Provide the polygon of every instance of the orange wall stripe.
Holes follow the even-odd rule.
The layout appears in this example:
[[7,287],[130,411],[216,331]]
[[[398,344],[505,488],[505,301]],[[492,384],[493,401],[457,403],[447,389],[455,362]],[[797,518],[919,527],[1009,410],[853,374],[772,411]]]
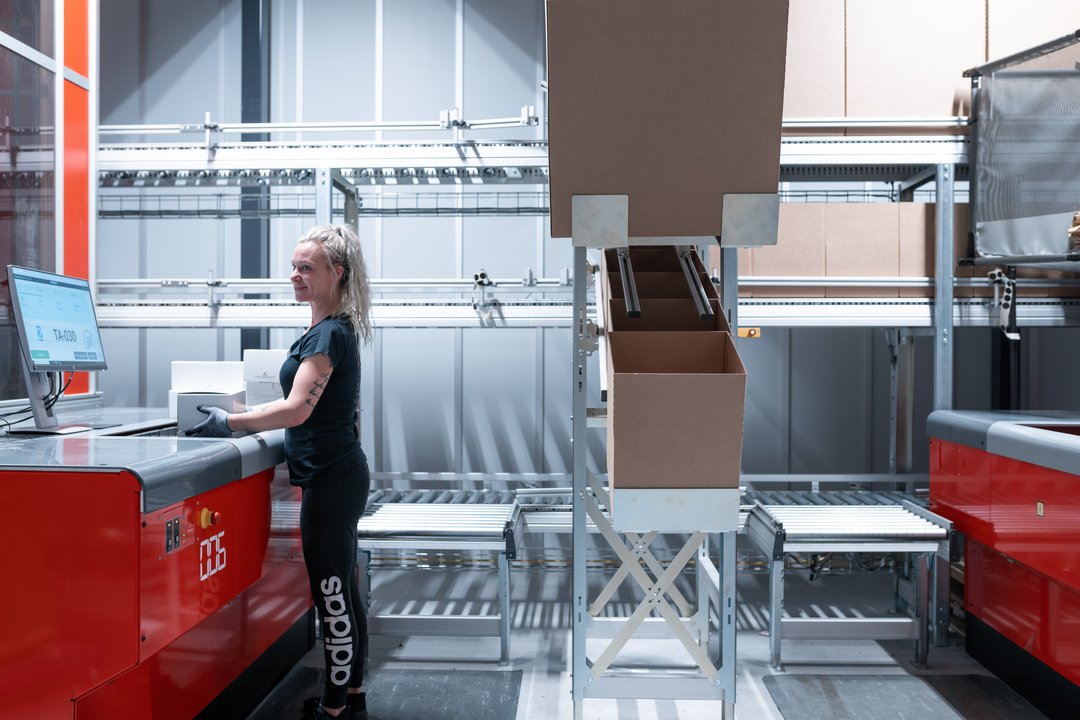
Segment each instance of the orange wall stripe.
[[[64,80],[64,197],[63,202],[64,224],[64,271],[66,275],[84,278],[89,278],[89,251],[88,247],[90,215],[89,200],[89,93],[83,88]],[[84,393],[89,391],[89,381],[87,373],[76,373],[67,393]]]
[[64,0],[64,65],[84,77],[89,77],[88,26],[89,22],[87,0]]

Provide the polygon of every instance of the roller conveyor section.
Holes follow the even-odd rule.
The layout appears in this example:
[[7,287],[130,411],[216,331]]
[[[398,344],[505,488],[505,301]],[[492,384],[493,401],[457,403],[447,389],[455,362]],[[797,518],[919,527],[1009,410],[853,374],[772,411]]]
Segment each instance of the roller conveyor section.
[[464,635],[499,636],[501,640],[500,665],[509,663],[510,621],[511,614],[509,605],[510,559],[515,557],[523,526],[520,507],[511,492],[487,491],[409,490],[379,490],[371,493],[367,507],[358,524],[358,547],[366,557],[366,571],[362,576],[367,584],[362,589],[371,608],[371,552],[377,550],[400,550],[420,553],[450,550],[496,552],[498,557],[498,616],[369,614],[369,633],[374,634],[411,634],[449,636]]
[[[746,515],[746,533],[769,558],[770,578],[770,661],[775,668],[781,668],[781,638],[786,634],[788,638],[910,639],[914,641],[916,667],[925,667],[931,616],[941,615],[940,593],[935,593],[931,602],[931,578],[948,577],[948,552],[952,523],[905,499],[898,504],[829,504],[765,505],[757,501]],[[913,611],[914,617],[861,618],[806,618],[784,617],[785,555],[789,553],[808,555],[838,553],[904,553],[912,558],[911,578],[897,577],[898,594]],[[853,499],[842,495],[861,495],[856,493],[833,493],[831,499],[845,502]]]
[[453,504],[433,504],[414,502],[378,504],[366,511],[358,523],[358,540],[360,548],[372,548],[386,546],[397,548],[487,550],[505,551],[513,555],[516,550],[520,521],[520,508],[515,504],[486,504],[473,502]]

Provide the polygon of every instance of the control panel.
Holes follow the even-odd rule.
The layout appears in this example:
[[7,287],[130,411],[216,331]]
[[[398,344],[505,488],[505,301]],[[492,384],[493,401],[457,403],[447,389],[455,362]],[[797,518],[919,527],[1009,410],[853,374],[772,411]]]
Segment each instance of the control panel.
[[161,518],[164,523],[164,537],[163,548],[166,555],[171,554],[194,544],[196,540],[194,523],[191,512],[181,504],[161,510]]

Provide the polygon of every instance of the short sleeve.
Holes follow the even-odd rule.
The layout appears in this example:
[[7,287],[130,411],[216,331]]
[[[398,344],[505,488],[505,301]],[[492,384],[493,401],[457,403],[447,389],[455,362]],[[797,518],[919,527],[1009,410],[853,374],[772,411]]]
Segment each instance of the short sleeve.
[[318,354],[327,355],[334,369],[339,367],[342,363],[347,346],[346,340],[343,336],[343,331],[338,323],[322,323],[308,333],[299,350],[299,357],[301,361],[305,358]]

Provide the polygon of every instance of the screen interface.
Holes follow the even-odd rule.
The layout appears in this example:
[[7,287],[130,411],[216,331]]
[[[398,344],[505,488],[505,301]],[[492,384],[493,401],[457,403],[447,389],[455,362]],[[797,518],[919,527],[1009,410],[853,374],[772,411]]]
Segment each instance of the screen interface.
[[13,308],[18,314],[33,371],[44,371],[64,369],[105,369],[106,365],[88,281],[25,268],[11,267]]

